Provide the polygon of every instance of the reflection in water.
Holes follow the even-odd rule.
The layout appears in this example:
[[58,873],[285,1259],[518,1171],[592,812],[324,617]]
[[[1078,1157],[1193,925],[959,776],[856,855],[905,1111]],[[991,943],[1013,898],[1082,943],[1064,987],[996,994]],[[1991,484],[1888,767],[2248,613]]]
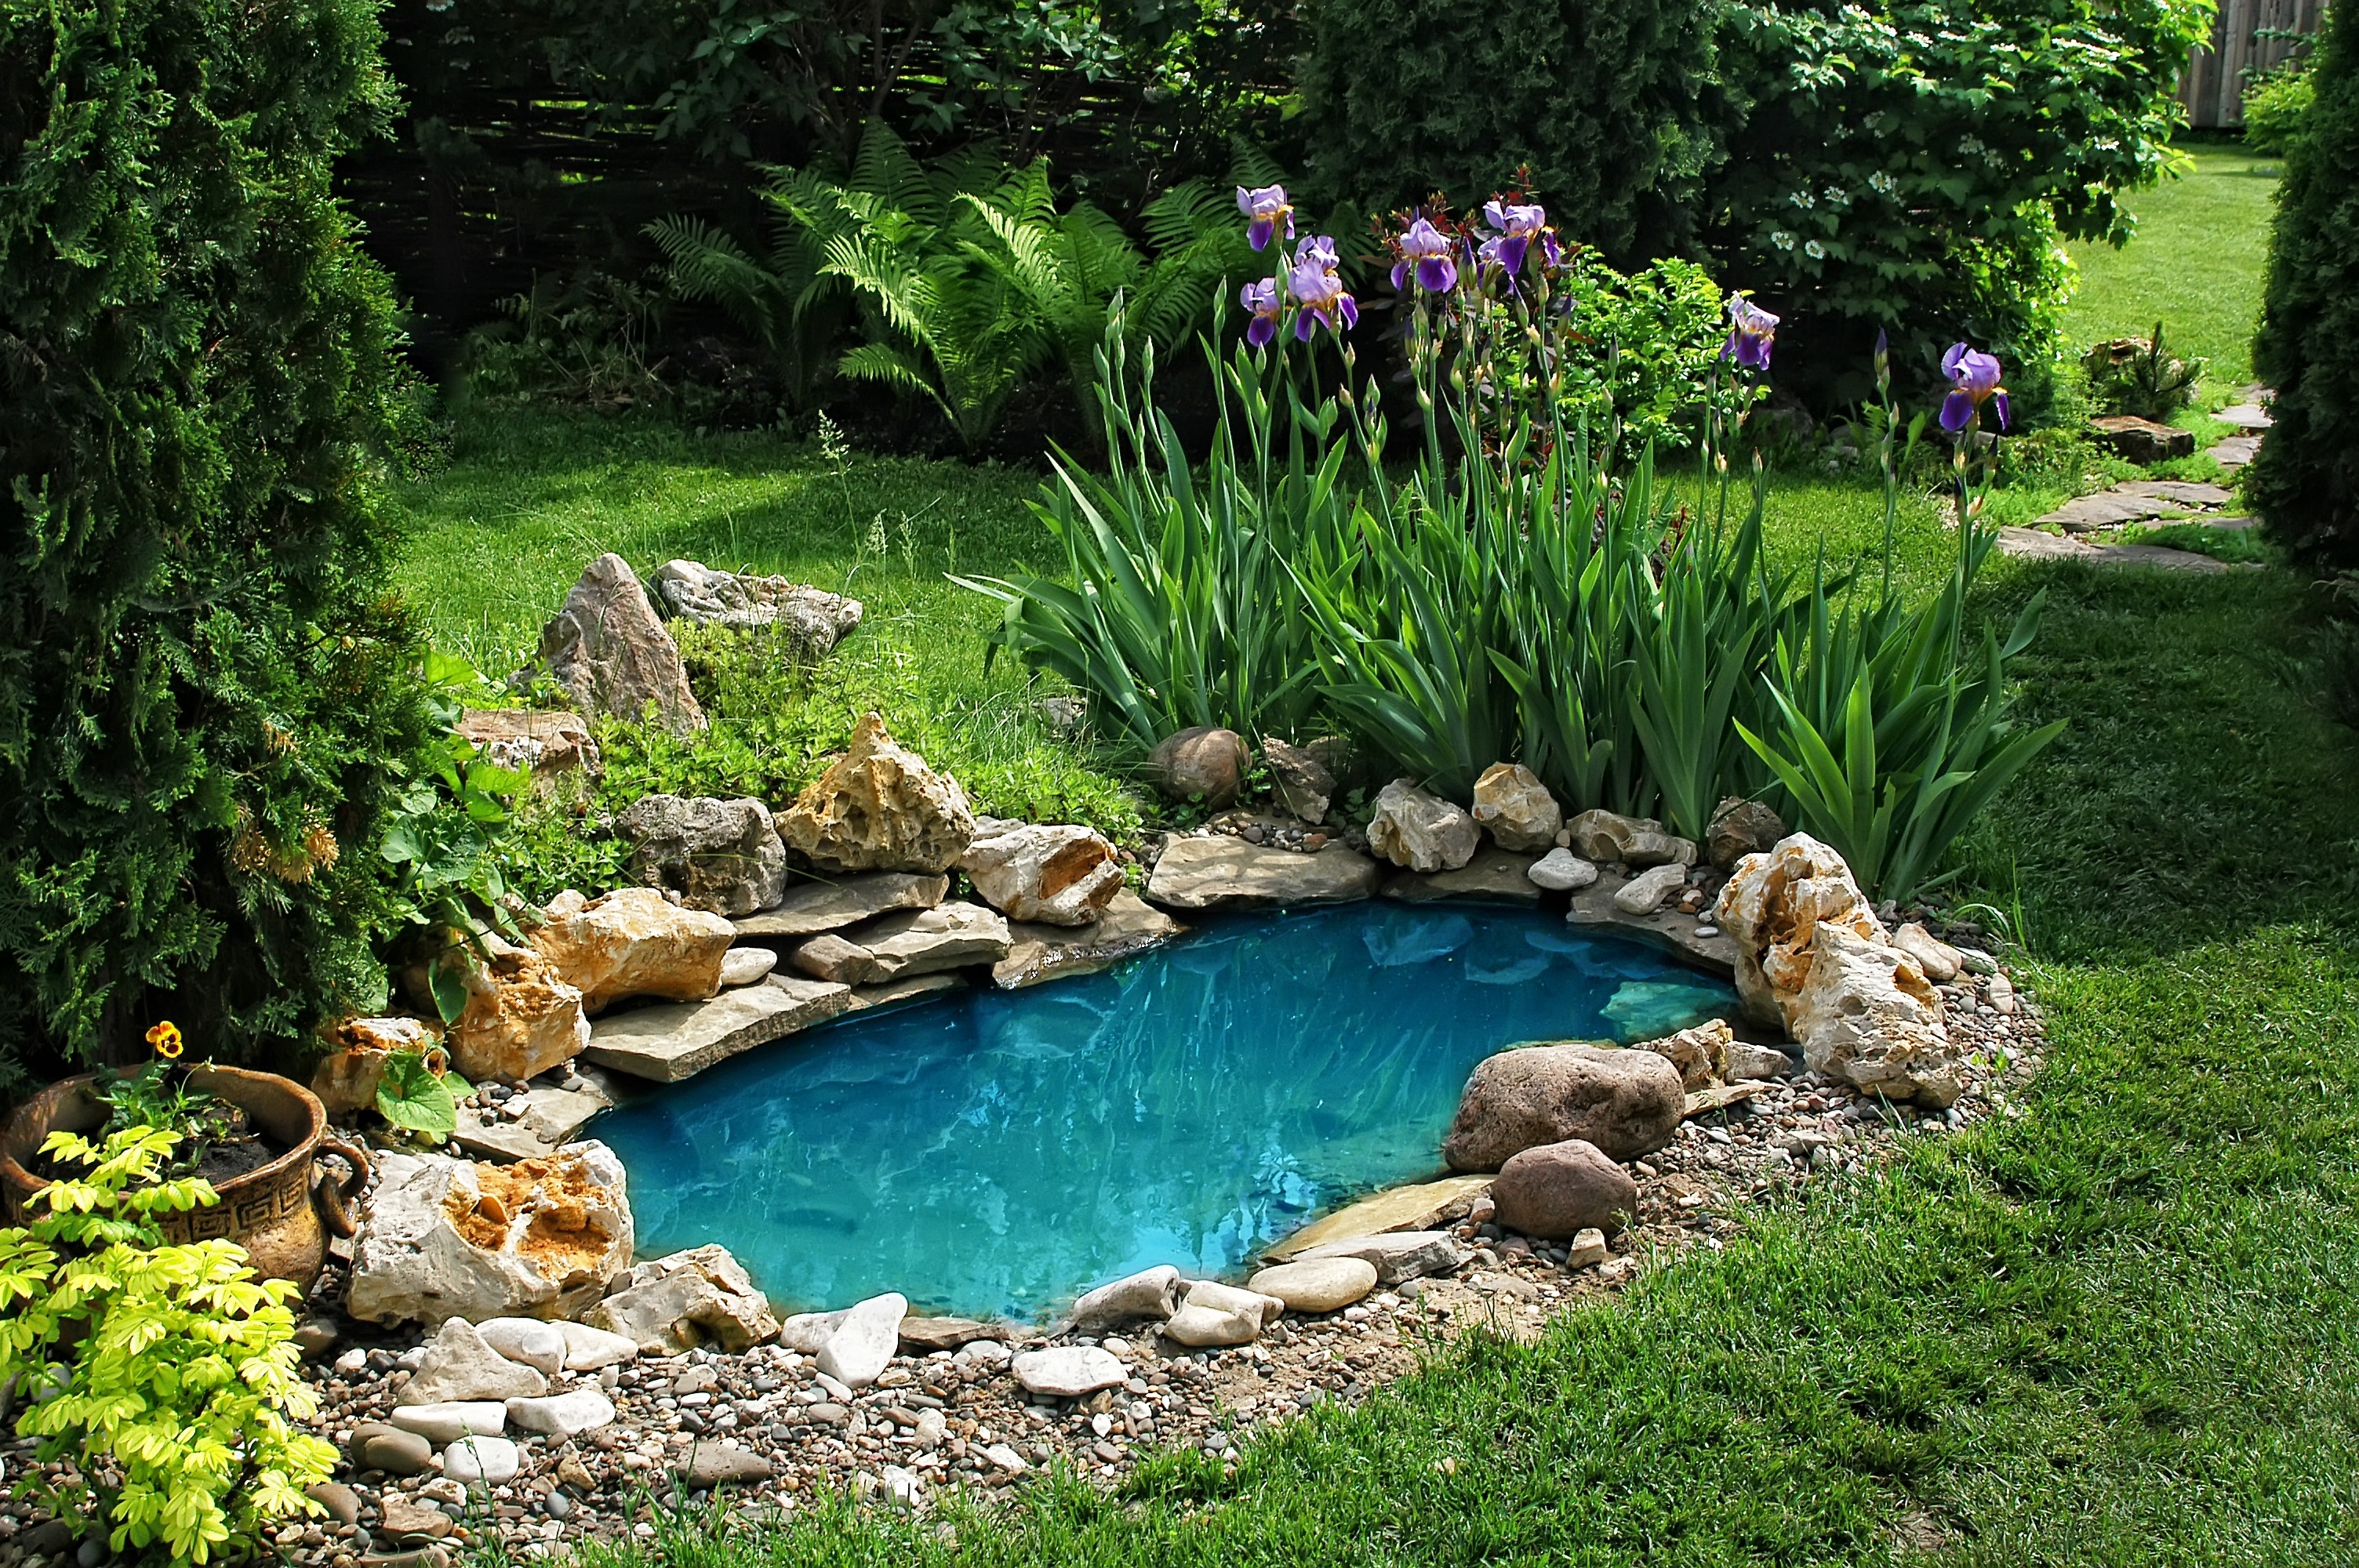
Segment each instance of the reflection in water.
[[1195,1276],[1230,1270],[1314,1214],[1368,1189],[1428,1175],[1467,1074],[1480,1058],[1514,1042],[1570,1037],[1644,1039],[1726,1011],[1731,992],[1642,946],[1571,932],[1559,920],[1520,910],[1366,905],[1221,924],[1108,973],[1007,994],[984,990],[788,1038],[612,1114],[594,1128],[627,1162],[643,1254],[723,1240],[785,1310],[836,1306],[889,1289],[932,1311],[1033,1315],[1093,1283],[1163,1261]]

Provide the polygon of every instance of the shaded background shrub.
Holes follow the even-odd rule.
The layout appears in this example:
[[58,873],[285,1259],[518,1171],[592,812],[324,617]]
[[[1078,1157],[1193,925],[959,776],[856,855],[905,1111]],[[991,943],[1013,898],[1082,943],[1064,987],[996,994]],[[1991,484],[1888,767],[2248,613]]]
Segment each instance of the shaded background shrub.
[[0,13],[0,1098],[63,1057],[87,1062],[136,1044],[156,1014],[176,1017],[201,1054],[234,1058],[296,1033],[318,1011],[382,993],[370,938],[385,910],[374,854],[386,790],[423,735],[409,623],[381,594],[390,541],[375,505],[375,458],[403,424],[391,291],[331,193],[332,159],[384,124],[393,101],[367,0],[301,0],[259,7],[216,0],[5,0]]
[[2247,477],[2247,492],[2271,538],[2305,567],[2359,567],[2359,26],[2347,5],[2331,10],[2313,68],[2315,101],[2288,148],[2277,207],[2262,319],[2255,345],[2256,371],[2276,392],[2273,425]]

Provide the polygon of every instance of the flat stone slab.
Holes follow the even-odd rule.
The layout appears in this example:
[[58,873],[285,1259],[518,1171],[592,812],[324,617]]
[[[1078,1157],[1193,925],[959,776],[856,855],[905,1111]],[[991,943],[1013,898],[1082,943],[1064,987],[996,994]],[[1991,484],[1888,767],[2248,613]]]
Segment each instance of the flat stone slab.
[[1078,928],[1035,923],[1010,922],[1010,948],[992,969],[993,983],[1002,989],[1020,989],[1049,980],[1099,972],[1120,961],[1169,941],[1185,932],[1185,927],[1125,888],[1120,891],[1094,924]]
[[1768,1083],[1755,1081],[1711,1087],[1687,1095],[1682,1112],[1682,1120],[1726,1108],[1767,1092],[1774,1086]]
[[2094,557],[2104,553],[2104,547],[2071,537],[2049,534],[2035,528],[2006,526],[2000,530],[1998,547],[2002,554],[2022,559],[2076,559]]
[[2207,508],[2225,505],[2234,500],[2234,492],[2208,482],[2164,480],[2126,481],[2112,486],[2107,493],[2165,502],[2193,508]]
[[2257,453],[2261,438],[2256,436],[2228,437],[2207,449],[2206,454],[2225,469],[2236,469],[2250,463]]
[[[1707,902],[1699,914],[1689,915],[1668,904],[1649,914],[1634,915],[1617,907],[1614,896],[1633,879],[1602,867],[1598,881],[1573,894],[1567,923],[1577,926],[1617,928],[1669,948],[1719,975],[1734,978],[1738,951],[1734,939],[1711,924],[1712,903]],[[1719,934],[1708,936],[1698,935],[1699,929],[1711,929]]]
[[2111,491],[2077,498],[2038,519],[2037,523],[2060,526],[2073,534],[2164,518],[2185,517],[2186,507],[2165,499]]
[[1382,882],[1386,869],[1368,857],[1333,844],[1310,854],[1254,845],[1238,837],[1174,837],[1168,841],[1148,881],[1146,899],[1168,908],[1195,910],[1232,905],[1260,906],[1311,905],[1355,902],[1372,897]]
[[2231,570],[2226,563],[2192,552],[2149,545],[2100,545],[2050,535],[2033,529],[2009,527],[2002,529],[1997,546],[2004,555],[2025,559],[2079,559],[2100,565],[2125,566],[2136,565],[2202,574]]
[[2264,432],[2273,425],[2273,416],[2258,404],[2247,402],[2224,407],[2211,416],[2220,422],[2247,432]]
[[2097,559],[2105,564],[2119,565],[2136,565],[2201,575],[2223,573],[2232,569],[2231,565],[2201,554],[2153,545],[2127,544],[2104,547],[2097,552]]
[[1530,880],[1528,871],[1538,857],[1487,847],[1479,850],[1463,869],[1428,874],[1405,871],[1396,873],[1383,885],[1384,897],[1416,903],[1459,898],[1508,900],[1537,903],[1544,891]]
[[893,911],[930,909],[940,904],[949,892],[949,876],[881,871],[832,881],[807,881],[790,888],[779,904],[734,922],[739,936],[777,937],[807,936],[837,930]]
[[1265,1249],[1263,1257],[1283,1262],[1323,1245],[1350,1238],[1398,1231],[1421,1231],[1433,1228],[1455,1210],[1462,1212],[1490,1187],[1495,1178],[1492,1174],[1461,1174],[1429,1183],[1395,1187],[1362,1199],[1313,1223]]
[[858,1012],[911,1003],[930,996],[963,989],[967,982],[956,971],[937,971],[875,984],[853,987],[846,1013]]
[[525,1113],[512,1119],[496,1109],[461,1109],[453,1137],[464,1151],[478,1157],[511,1161],[546,1156],[569,1141],[593,1118],[614,1102],[592,1087],[579,1091],[538,1086],[528,1088]]
[[656,1082],[679,1082],[728,1057],[842,1014],[852,1006],[851,987],[775,972],[760,984],[725,992],[709,1001],[662,1005],[603,1017],[593,1022],[591,1043],[582,1056],[594,1064]]

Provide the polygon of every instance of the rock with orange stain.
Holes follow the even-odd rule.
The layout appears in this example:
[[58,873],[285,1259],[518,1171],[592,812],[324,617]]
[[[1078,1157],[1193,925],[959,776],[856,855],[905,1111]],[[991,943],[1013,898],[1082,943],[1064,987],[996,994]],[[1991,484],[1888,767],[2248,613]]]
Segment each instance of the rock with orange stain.
[[366,1205],[355,1246],[347,1311],[367,1321],[440,1323],[454,1316],[475,1322],[501,1316],[573,1319],[601,1300],[608,1282],[630,1266],[635,1236],[622,1162],[603,1143],[584,1141],[546,1157],[497,1166],[432,1155],[381,1155],[381,1179]]
[[495,936],[488,939],[488,953],[472,958],[467,978],[468,999],[461,1016],[446,1036],[453,1066],[478,1083],[493,1079],[520,1083],[570,1060],[588,1045],[591,1034],[582,991],[566,979],[555,963],[536,950],[513,946]]
[[347,1018],[322,1032],[331,1052],[318,1064],[310,1087],[331,1118],[342,1118],[375,1106],[386,1062],[397,1051],[423,1051],[439,1044],[440,1031],[421,1020],[408,1017],[355,1018]]

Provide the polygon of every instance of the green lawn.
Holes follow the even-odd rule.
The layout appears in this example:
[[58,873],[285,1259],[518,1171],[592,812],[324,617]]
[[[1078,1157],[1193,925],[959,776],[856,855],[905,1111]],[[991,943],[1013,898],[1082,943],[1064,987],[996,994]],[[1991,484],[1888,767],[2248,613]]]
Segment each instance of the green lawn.
[[2146,336],[2160,318],[2168,344],[2179,352],[2204,355],[2218,393],[2232,393],[2251,380],[2250,341],[2260,309],[2271,204],[2280,166],[2277,160],[2256,158],[2233,146],[2203,146],[2191,150],[2188,173],[2127,197],[2125,204],[2137,220],[2136,235],[2120,251],[2095,242],[2069,247],[2081,275],[2080,287],[2066,314],[2066,334],[2075,347],[2118,336]]

